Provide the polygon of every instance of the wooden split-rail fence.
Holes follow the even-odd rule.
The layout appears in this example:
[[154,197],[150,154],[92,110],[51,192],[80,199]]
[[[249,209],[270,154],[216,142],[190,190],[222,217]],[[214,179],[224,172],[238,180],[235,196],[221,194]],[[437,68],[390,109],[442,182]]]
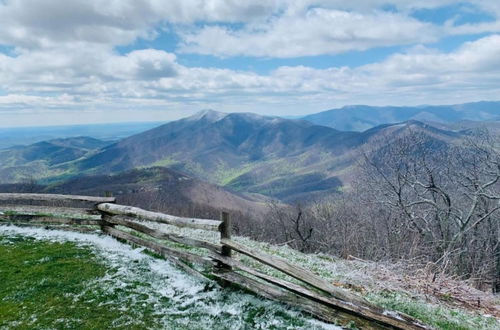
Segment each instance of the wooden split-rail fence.
[[[142,246],[162,256],[193,275],[215,280],[224,285],[234,285],[266,298],[285,303],[311,314],[321,320],[343,326],[355,327],[363,329],[426,329],[428,328],[406,314],[385,310],[342,288],[337,287],[310,271],[291,263],[284,259],[247,246],[231,239],[231,221],[228,213],[222,212],[220,220],[199,219],[179,217],[123,205],[117,205],[114,197],[101,197],[47,194],[28,194],[0,193],[0,222],[24,226],[41,226],[45,228],[78,231],[95,231],[99,229],[104,233],[137,246]],[[201,230],[220,232],[219,244],[157,229],[154,223]],[[241,261],[241,254],[278,271],[288,276],[279,278],[268,274]],[[207,250],[204,255],[195,253],[185,247],[194,247]],[[177,244],[161,244],[162,240]],[[282,278],[289,278],[295,280],[286,280]]]

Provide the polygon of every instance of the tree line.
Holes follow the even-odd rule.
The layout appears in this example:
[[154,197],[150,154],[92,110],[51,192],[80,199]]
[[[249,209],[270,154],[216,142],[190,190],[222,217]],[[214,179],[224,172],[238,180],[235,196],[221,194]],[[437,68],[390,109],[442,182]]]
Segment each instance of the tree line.
[[356,172],[357,180],[342,192],[324,200],[305,203],[297,203],[292,207],[284,207],[278,203],[270,203],[268,217],[240,226],[242,233],[258,239],[291,246],[304,252],[322,252],[344,257],[352,256],[372,260],[412,260],[429,269],[436,274],[443,273],[474,280],[478,287],[500,292],[500,157],[498,140],[486,131],[476,131],[457,142],[442,141],[422,132],[411,132],[395,138],[384,137],[375,142],[379,147],[363,151]]

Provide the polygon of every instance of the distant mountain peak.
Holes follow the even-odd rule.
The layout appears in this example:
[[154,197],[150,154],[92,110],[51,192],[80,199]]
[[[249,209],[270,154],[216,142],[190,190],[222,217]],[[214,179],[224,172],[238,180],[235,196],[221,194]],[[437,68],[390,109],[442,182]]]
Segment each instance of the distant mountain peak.
[[343,131],[363,131],[381,125],[405,122],[409,120],[414,120],[438,123],[455,123],[466,120],[477,121],[489,121],[500,120],[500,102],[496,101],[485,101],[481,102],[448,105],[405,106],[379,106],[357,105],[345,106],[339,109],[333,109],[309,115],[302,118],[317,125],[321,125],[331,127]]
[[206,109],[198,112],[192,116],[191,116],[185,119],[193,121],[199,120],[204,118],[205,119],[211,122],[215,122],[220,120],[227,116],[229,114],[227,113],[221,112],[210,109]]

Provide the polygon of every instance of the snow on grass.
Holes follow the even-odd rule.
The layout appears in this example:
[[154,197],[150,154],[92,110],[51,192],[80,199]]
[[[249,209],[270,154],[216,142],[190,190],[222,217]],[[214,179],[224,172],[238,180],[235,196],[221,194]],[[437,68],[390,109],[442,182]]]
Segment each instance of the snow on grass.
[[[304,254],[287,246],[278,246],[256,241],[243,237],[232,237],[235,241],[285,259],[312,271],[335,284],[355,292],[390,311],[397,311],[409,314],[429,325],[442,329],[500,329],[500,321],[483,313],[447,306],[438,300],[423,293],[408,284],[408,273],[402,264],[368,262],[342,259],[322,254]],[[182,313],[177,309],[189,309],[194,305],[200,312],[195,323],[211,326],[220,325],[219,321],[213,321],[220,311],[238,326],[248,326],[248,319],[241,315],[250,315],[255,328],[266,327],[287,328],[293,322],[293,328],[312,327],[321,328],[327,326],[307,319],[290,309],[285,309],[278,304],[263,301],[250,295],[243,295],[211,286],[207,289],[199,280],[191,278],[167,263],[144,255],[140,249],[133,249],[116,241],[112,238],[99,236],[100,243],[92,242],[103,257],[115,267],[122,278],[132,277],[143,278],[154,285],[165,281],[172,285],[160,285],[150,289],[159,291],[161,297],[167,297],[178,305],[167,307],[182,320]],[[220,233],[184,228],[144,221],[144,225],[162,231],[202,240],[217,244],[220,240]],[[295,280],[248,257],[235,253],[241,261],[268,274],[294,282]],[[94,240],[97,236],[63,232],[59,234],[64,240],[73,239],[81,243],[88,239]],[[130,267],[124,266],[128,260],[135,260],[136,266],[141,265],[142,270],[135,269],[135,275],[130,273]],[[119,282],[111,275],[106,286],[113,289]],[[207,250],[196,248],[189,248],[190,252],[207,256]],[[172,244],[181,249],[182,245],[161,240],[163,244]],[[47,239],[53,239],[54,232],[44,231],[45,235],[51,235]],[[272,318],[276,324],[267,323]],[[122,254],[126,252],[130,255],[125,258]],[[109,246],[97,246],[106,242]],[[274,310],[270,314],[268,307]],[[152,302],[160,305],[157,300]],[[149,300],[154,300],[154,294]]]
[[[425,283],[425,279],[417,274],[404,263],[387,263],[340,259],[330,255],[320,254],[304,254],[285,245],[281,246],[255,241],[249,238],[236,236],[231,239],[250,247],[260,250],[272,255],[281,257],[293,263],[311,271],[335,284],[343,287],[363,296],[372,302],[385,308],[409,314],[427,324],[440,329],[500,329],[500,320],[479,310],[475,312],[462,308],[450,307],[435,297],[429,295],[418,288],[414,283]],[[148,226],[162,231],[216,243],[220,241],[219,233],[187,228],[183,228],[150,222],[143,222]],[[272,268],[261,264],[248,257],[234,253],[242,262],[268,274],[293,282],[297,281]],[[469,293],[478,295],[484,304],[488,302],[491,307],[498,312],[498,306],[500,301],[491,295],[474,289],[462,282],[457,284]],[[204,254],[205,250],[199,249],[197,253]]]
[[[13,226],[0,226],[0,237],[31,237],[37,240],[55,242],[71,242],[79,246],[92,249],[97,259],[105,265],[107,270],[105,276],[87,284],[86,288],[87,292],[81,292],[73,297],[76,303],[79,297],[98,290],[104,291],[106,299],[99,298],[98,307],[105,309],[109,306],[122,306],[123,314],[113,322],[118,326],[137,325],[138,313],[148,313],[157,320],[158,328],[169,329],[203,329],[242,329],[246,328],[259,329],[337,329],[340,328],[317,321],[295,310],[274,302],[260,299],[252,295],[238,291],[223,289],[211,281],[205,281],[192,277],[178,269],[168,262],[143,253],[143,249],[139,249],[123,244],[108,236]],[[60,325],[68,324],[71,320],[60,319]]]

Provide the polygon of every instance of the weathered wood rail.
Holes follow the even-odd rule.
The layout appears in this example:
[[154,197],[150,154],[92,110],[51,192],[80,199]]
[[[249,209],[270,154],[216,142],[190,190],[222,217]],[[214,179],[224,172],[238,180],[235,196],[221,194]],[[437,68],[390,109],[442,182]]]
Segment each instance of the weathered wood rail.
[[[144,247],[162,256],[193,275],[216,280],[223,284],[232,284],[252,292],[265,298],[276,300],[296,307],[324,321],[347,326],[353,325],[363,329],[424,329],[428,328],[409,316],[400,313],[387,311],[346,290],[337,287],[310,271],[293,264],[286,260],[249,247],[235,241],[231,237],[231,223],[229,214],[222,212],[220,220],[184,218],[117,204],[115,198],[103,197],[41,194],[20,194],[0,193],[0,218],[0,222],[26,226],[45,226],[57,229],[86,231],[99,229],[103,233],[132,244]],[[220,244],[184,236],[155,228],[154,223],[193,229],[220,232]],[[274,269],[295,280],[294,282],[267,274],[246,264],[239,259],[241,254]],[[34,201],[44,203],[52,205],[30,205]],[[207,253],[198,253],[196,249]]]

